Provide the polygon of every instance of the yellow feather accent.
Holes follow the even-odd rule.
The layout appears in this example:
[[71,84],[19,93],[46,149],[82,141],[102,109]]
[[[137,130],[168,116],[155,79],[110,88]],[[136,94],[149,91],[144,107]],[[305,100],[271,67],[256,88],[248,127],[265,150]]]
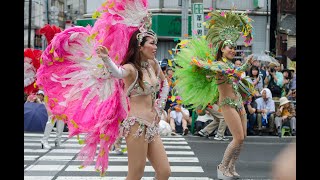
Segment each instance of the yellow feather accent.
[[104,149],[102,149],[99,155],[102,157],[105,153]]
[[86,60],[91,60],[93,56],[92,54],[91,56],[87,57]]
[[75,121],[73,120],[70,121],[75,128],[79,128],[79,127]]
[[100,134],[100,139],[103,139],[105,136],[105,134]]
[[103,68],[105,66],[102,64],[98,64],[97,67],[99,68]]

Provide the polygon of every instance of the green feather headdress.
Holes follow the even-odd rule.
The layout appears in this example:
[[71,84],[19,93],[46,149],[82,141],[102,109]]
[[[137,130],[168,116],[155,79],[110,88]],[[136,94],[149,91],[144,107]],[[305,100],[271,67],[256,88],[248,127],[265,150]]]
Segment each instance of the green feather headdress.
[[254,21],[244,13],[240,14],[236,13],[231,10],[227,12],[225,11],[220,11],[214,10],[208,14],[209,19],[205,23],[207,28],[209,28],[206,38],[207,41],[211,43],[214,48],[214,53],[216,56],[220,44],[223,43],[226,45],[236,46],[236,42],[241,35],[244,39],[245,38],[244,42],[246,46],[249,45],[253,38],[252,31],[253,28],[251,22]]

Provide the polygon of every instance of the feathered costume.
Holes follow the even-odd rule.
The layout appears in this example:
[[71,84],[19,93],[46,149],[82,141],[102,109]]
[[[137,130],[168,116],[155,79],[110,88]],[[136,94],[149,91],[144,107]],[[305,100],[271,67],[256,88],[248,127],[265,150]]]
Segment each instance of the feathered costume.
[[[103,45],[108,48],[110,59],[117,64],[121,64],[128,47],[129,40],[134,31],[143,26],[144,19],[148,13],[146,0],[107,0],[93,15],[99,17],[93,27],[71,27],[57,34],[52,40],[42,55],[42,63],[37,74],[37,85],[41,86],[47,96],[47,101],[50,111],[60,119],[64,119],[68,125],[69,129],[69,138],[81,134],[85,134],[85,140],[79,140],[79,143],[85,143],[78,156],[79,159],[84,160],[82,167],[88,166],[94,160],[96,160],[96,168],[103,176],[108,167],[108,158],[109,148],[114,142],[119,134],[119,126],[122,120],[126,118],[129,110],[129,105],[128,100],[123,91],[124,84],[121,79],[117,79],[111,75],[106,68],[102,59],[97,56],[95,50],[98,45]],[[100,146],[98,154],[96,154],[98,144]]]
[[40,65],[40,58],[42,51],[40,50],[35,49],[31,48],[26,48],[24,51],[24,92],[29,95],[37,92],[38,91],[38,87],[36,87],[34,83],[36,79],[36,72]]
[[[36,73],[38,69],[40,66],[40,58],[43,50],[39,50],[31,48],[26,48],[24,51],[24,92],[29,95],[30,94],[36,93],[39,89],[36,85],[35,83],[36,79]],[[61,32],[60,28],[54,25],[51,25],[51,26],[47,24],[39,30],[41,34],[42,34],[46,37],[47,43],[50,43],[55,34]]]
[[207,28],[209,28],[207,36],[197,37],[190,39],[183,40],[179,43],[180,49],[176,57],[176,62],[181,68],[177,66],[175,69],[175,75],[177,79],[177,83],[175,87],[184,100],[184,104],[189,105],[194,108],[201,106],[204,108],[209,104],[217,101],[219,96],[217,81],[214,77],[218,71],[228,75],[229,77],[233,77],[233,81],[239,85],[241,95],[245,99],[254,92],[254,87],[246,78],[242,79],[240,74],[244,71],[244,67],[236,68],[232,64],[223,63],[219,63],[216,58],[219,46],[223,43],[235,45],[235,43],[241,34],[245,39],[246,46],[252,39],[252,27],[250,23],[251,19],[244,14],[239,15],[231,11],[229,12],[223,12],[213,11],[208,14],[210,18],[207,22]]

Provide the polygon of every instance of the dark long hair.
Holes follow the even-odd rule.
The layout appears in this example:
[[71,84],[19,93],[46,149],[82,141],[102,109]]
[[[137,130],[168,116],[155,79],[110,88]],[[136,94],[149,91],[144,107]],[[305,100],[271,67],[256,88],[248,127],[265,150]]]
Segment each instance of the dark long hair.
[[223,48],[223,42],[224,41],[220,42],[219,48],[217,54],[216,60],[219,61],[223,60],[222,59],[222,53],[221,49]]
[[253,77],[252,71],[255,70],[257,70],[258,71],[256,76],[259,77],[259,72],[260,74],[259,68],[256,66],[252,66],[250,69],[250,71],[249,76],[252,77]]
[[[137,34],[140,33],[139,29],[132,34],[132,35],[130,39],[127,51],[123,61],[122,61],[121,65],[127,64],[130,63],[134,65],[138,72],[138,80],[137,80],[140,87],[144,90],[143,75],[141,68],[141,60],[138,41],[137,38]],[[146,37],[143,37],[142,41],[139,46],[143,46],[147,40]]]

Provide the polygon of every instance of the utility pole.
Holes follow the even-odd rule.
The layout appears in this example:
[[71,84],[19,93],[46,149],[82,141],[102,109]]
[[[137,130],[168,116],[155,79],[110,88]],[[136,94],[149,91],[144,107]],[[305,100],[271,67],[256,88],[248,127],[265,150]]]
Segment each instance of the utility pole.
[[267,3],[267,11],[266,22],[267,20],[266,24],[267,22],[266,27],[267,25],[266,30],[266,50],[270,52],[270,43],[269,45],[270,37],[269,38],[270,31],[269,16],[269,2],[268,0],[266,1]]
[[31,48],[31,28],[32,18],[31,20],[32,16],[32,0],[27,1],[29,2],[29,12],[28,16],[29,14],[28,23],[28,48]]
[[186,39],[188,34],[188,13],[189,7],[188,9],[189,1],[190,0],[180,0],[182,1],[181,4],[182,2],[181,12],[182,16],[181,17],[181,25],[182,23],[181,30],[181,35],[182,39]]

